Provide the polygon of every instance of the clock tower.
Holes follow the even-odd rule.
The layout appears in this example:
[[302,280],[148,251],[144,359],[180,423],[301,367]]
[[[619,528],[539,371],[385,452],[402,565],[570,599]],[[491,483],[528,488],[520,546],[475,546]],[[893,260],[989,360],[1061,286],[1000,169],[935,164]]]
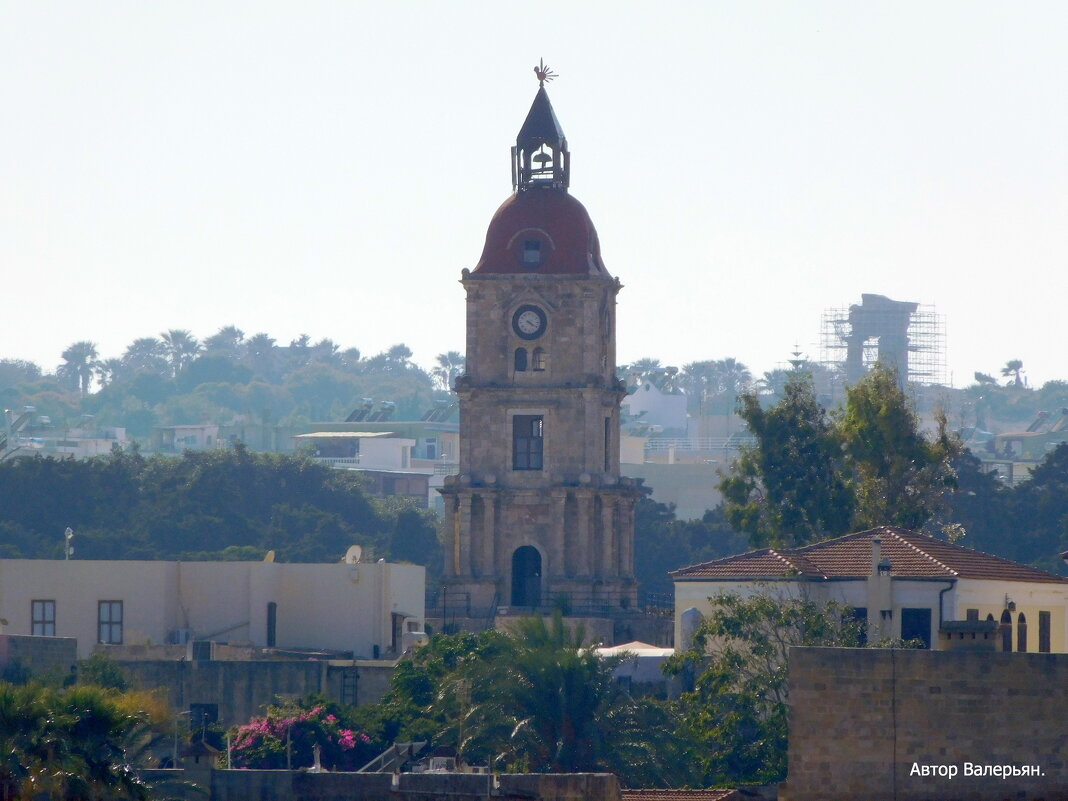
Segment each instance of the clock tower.
[[570,159],[567,142],[543,84],[553,76],[544,66],[538,73],[541,84],[512,151],[512,193],[490,221],[482,256],[473,270],[463,269],[461,282],[467,295],[466,372],[456,380],[460,411],[460,474],[447,478],[442,493],[446,502],[445,585],[440,605],[458,616],[486,618],[504,609],[518,614],[557,607],[577,617],[615,617],[636,606],[636,586],[633,575],[634,506],[644,492],[637,481],[619,476],[620,402],[626,392],[615,376],[616,296],[622,285],[604,268],[597,234],[584,206],[569,193]]

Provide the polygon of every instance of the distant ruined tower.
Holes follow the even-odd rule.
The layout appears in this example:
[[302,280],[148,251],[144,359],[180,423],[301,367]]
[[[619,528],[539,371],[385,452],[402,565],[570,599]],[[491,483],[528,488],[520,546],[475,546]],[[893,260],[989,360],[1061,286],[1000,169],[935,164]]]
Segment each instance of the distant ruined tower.
[[541,84],[512,151],[512,193],[490,221],[482,256],[473,270],[462,270],[462,283],[467,295],[466,373],[456,380],[460,411],[460,474],[448,477],[442,490],[446,506],[446,563],[442,604],[473,618],[494,615],[502,606],[516,612],[556,607],[568,614],[609,617],[636,606],[633,554],[634,508],[643,491],[637,481],[619,476],[620,402],[626,390],[615,376],[615,302],[621,284],[607,272],[601,259],[598,236],[584,206],[568,193],[571,154],[543,84],[553,76],[544,66],[538,73]]
[[897,301],[878,294],[863,293],[860,304],[826,310],[823,315],[821,338],[821,363],[840,371],[848,386],[861,379],[876,361],[895,368],[902,386],[906,384],[937,386],[945,384],[945,333],[942,318],[930,307],[913,302]]

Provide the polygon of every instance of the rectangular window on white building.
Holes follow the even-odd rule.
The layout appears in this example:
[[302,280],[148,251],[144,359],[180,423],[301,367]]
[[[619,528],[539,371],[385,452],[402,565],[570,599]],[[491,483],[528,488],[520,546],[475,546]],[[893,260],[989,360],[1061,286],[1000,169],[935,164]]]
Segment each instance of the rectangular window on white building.
[[31,634],[37,636],[55,636],[56,604],[55,600],[31,600]]
[[98,602],[98,642],[102,644],[123,644],[123,601],[108,600]]

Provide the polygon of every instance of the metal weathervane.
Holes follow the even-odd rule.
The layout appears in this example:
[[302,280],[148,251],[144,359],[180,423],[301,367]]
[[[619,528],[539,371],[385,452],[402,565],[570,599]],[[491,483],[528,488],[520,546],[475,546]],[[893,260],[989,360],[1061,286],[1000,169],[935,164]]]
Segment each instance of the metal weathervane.
[[545,82],[549,82],[556,78],[557,74],[551,70],[548,66],[544,64],[543,59],[539,59],[539,65],[535,66],[534,71],[539,81],[539,86],[543,87]]

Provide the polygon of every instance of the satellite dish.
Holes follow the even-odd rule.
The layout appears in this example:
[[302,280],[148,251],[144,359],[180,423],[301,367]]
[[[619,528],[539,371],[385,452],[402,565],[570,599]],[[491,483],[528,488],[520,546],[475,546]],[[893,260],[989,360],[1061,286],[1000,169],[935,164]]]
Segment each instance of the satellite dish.
[[353,545],[348,548],[344,557],[344,563],[349,564],[357,564],[360,562],[362,555],[362,547],[359,545]]
[[275,560],[276,552],[272,549],[267,552],[265,556],[263,561],[266,563],[273,563]]

